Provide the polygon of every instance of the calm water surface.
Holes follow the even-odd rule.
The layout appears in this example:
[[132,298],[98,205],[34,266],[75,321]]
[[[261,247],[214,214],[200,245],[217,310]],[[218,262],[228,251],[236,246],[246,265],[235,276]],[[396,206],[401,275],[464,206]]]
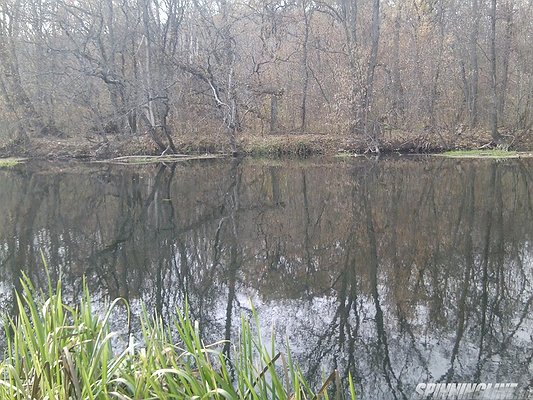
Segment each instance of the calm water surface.
[[402,158],[398,159],[337,161],[323,159],[300,161],[207,161],[169,166],[132,167],[76,164],[31,165],[0,173],[0,303],[4,310],[13,310],[13,291],[23,270],[42,286],[47,281],[39,252],[43,251],[54,277],[63,272],[68,299],[79,298],[82,275],[86,275],[98,302],[118,295],[128,299],[137,312],[141,301],[168,317],[188,296],[193,316],[199,319],[206,339],[215,340],[233,335],[238,329],[240,315],[250,315],[250,300],[258,310],[267,334],[273,324],[281,344],[287,337],[303,369],[313,378],[337,368],[344,376],[351,370],[363,399],[411,399],[417,382],[518,382],[522,390],[533,385],[533,284],[533,162],[529,160],[490,161]]

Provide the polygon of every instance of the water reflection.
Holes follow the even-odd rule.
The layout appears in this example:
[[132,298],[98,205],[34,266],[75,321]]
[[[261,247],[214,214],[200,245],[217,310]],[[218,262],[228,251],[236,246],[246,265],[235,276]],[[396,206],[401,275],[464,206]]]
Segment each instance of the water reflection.
[[136,308],[141,300],[167,317],[188,296],[193,315],[201,321],[207,338],[229,338],[237,328],[239,315],[248,313],[251,298],[267,328],[274,321],[280,343],[288,337],[300,362],[313,377],[333,368],[356,376],[363,399],[411,398],[417,382],[519,382],[522,389],[532,385],[532,311],[533,163],[528,160],[496,161],[461,161],[438,159],[385,160],[381,161],[356,160],[352,162],[304,161],[213,161],[170,166],[134,168],[68,165],[44,166],[32,165],[13,171],[0,171],[0,290],[4,309],[13,309],[12,294],[23,271],[42,285],[46,280],[40,253],[42,249],[54,277],[63,272],[68,296],[79,298],[82,275],[88,275],[90,288],[101,298],[123,296]]

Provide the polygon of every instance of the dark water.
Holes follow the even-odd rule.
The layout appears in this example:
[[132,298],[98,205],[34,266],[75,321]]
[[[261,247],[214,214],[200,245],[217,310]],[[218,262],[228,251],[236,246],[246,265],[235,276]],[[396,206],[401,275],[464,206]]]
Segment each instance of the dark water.
[[388,160],[230,161],[213,161],[158,167],[126,167],[76,164],[24,166],[13,171],[0,171],[0,293],[3,310],[12,310],[12,293],[23,270],[43,286],[47,282],[40,255],[42,249],[54,277],[63,272],[67,296],[74,300],[79,296],[82,276],[87,274],[90,286],[99,301],[118,296],[126,297],[137,312],[141,300],[167,317],[188,296],[193,316],[199,319],[207,338],[222,339],[238,329],[239,316],[250,312],[250,299],[258,310],[267,333],[274,322],[280,343],[287,338],[305,372],[315,377],[336,368],[344,375],[351,370],[363,399],[412,398],[417,382],[517,382],[522,389],[532,385],[533,358],[533,247],[533,162],[529,160],[487,161],[405,158]]

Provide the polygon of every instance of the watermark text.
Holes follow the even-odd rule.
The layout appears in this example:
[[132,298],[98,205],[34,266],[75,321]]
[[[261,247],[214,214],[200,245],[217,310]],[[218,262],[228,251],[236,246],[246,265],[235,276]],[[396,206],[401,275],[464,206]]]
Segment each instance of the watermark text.
[[418,399],[446,399],[469,400],[502,400],[506,399],[513,400],[516,389],[518,385],[517,383],[419,383],[416,387],[415,391]]

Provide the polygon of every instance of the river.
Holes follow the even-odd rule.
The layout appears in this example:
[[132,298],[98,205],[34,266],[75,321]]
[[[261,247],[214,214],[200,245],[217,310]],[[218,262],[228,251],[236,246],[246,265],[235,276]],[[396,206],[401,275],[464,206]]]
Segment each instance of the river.
[[349,370],[356,379],[360,399],[411,399],[418,382],[517,382],[522,389],[532,386],[533,284],[533,160],[463,160],[406,156],[380,160],[314,158],[306,160],[207,160],[170,165],[130,166],[71,163],[59,164],[31,163],[9,170],[0,170],[0,300],[3,310],[13,310],[13,291],[24,271],[37,285],[46,286],[45,258],[52,278],[62,275],[67,298],[74,302],[80,295],[84,275],[96,302],[120,296],[128,300],[137,314],[141,303],[168,318],[187,297],[192,315],[199,320],[206,340],[230,338],[239,330],[240,316],[249,317],[252,303],[257,308],[264,334],[273,331],[282,348],[287,341],[304,372],[313,379],[337,369],[345,377]]

